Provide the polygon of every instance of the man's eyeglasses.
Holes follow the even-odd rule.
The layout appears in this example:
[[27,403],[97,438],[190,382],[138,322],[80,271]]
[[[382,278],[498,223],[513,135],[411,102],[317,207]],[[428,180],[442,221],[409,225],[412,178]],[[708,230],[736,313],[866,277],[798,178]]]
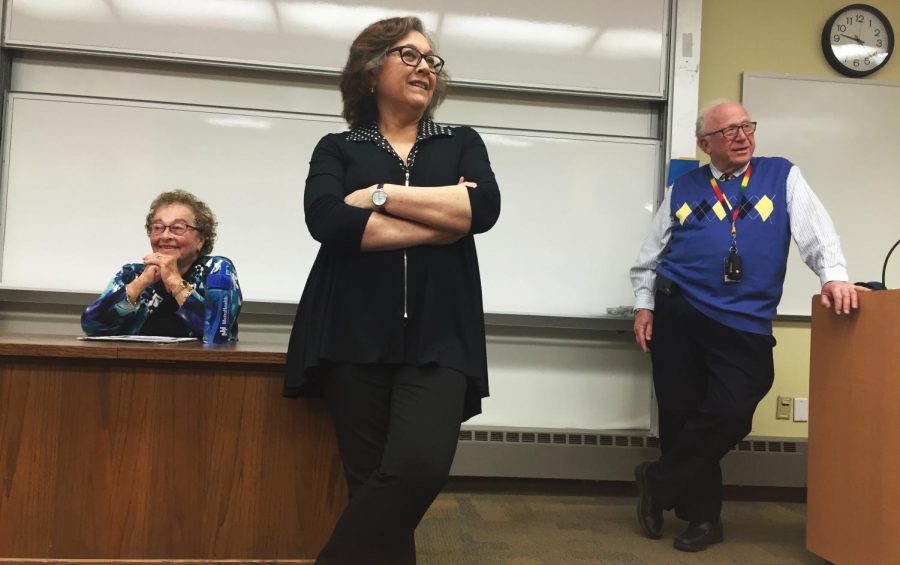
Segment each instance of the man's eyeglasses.
[[388,49],[386,55],[394,52],[398,52],[403,63],[416,68],[424,58],[429,69],[435,73],[439,73],[442,69],[444,65],[444,60],[440,57],[434,54],[428,55],[424,55],[414,47],[408,46],[402,46]]
[[717,134],[721,134],[725,139],[735,139],[738,135],[739,130],[743,131],[747,136],[753,134],[756,130],[757,126],[757,122],[744,122],[737,125],[733,125],[714,131],[703,134],[701,137]]
[[182,221],[178,221],[168,225],[161,222],[155,222],[150,224],[147,229],[148,235],[162,235],[167,228],[172,235],[177,236],[182,236],[186,234],[188,230],[198,230],[198,228]]

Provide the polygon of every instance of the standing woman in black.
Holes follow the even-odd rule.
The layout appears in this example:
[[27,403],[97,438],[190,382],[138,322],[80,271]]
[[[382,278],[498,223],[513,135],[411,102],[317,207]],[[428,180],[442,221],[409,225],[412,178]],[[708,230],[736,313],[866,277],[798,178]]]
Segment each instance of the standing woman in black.
[[472,128],[440,126],[431,119],[445,92],[444,60],[435,53],[419,18],[409,17],[381,20],[367,27],[353,42],[341,80],[343,114],[351,129],[323,137],[312,154],[304,201],[307,227],[321,246],[301,298],[290,341],[285,387],[286,397],[322,393],[334,422],[351,500],[316,563],[320,565],[406,565],[415,563],[414,529],[447,480],[461,422],[480,412],[481,399],[488,394],[484,320],[479,270],[473,235],[492,228],[500,212],[500,196],[483,141]]

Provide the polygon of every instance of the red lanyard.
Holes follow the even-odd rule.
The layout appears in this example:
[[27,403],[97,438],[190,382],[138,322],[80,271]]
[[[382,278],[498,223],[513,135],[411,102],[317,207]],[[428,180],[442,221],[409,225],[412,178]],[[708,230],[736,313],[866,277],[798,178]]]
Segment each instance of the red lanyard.
[[[711,176],[710,182],[718,200],[725,207],[732,212],[732,219],[731,234],[733,238],[736,234],[736,221],[740,211],[740,207],[732,207],[721,191],[714,176]],[[748,186],[752,170],[752,165],[748,163],[746,171],[741,182],[741,192],[743,193]]]

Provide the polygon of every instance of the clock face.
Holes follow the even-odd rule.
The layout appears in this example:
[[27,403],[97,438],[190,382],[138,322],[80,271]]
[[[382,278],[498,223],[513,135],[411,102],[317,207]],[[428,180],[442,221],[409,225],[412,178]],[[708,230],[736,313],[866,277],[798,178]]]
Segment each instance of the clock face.
[[853,4],[840,10],[830,18],[823,29],[822,46],[827,60],[835,69],[847,76],[859,77],[868,75],[885,65],[890,57],[894,47],[893,31],[887,18],[876,8],[863,4]]
[[376,190],[373,194],[373,203],[377,206],[383,206],[386,202],[387,199],[385,191],[381,190]]

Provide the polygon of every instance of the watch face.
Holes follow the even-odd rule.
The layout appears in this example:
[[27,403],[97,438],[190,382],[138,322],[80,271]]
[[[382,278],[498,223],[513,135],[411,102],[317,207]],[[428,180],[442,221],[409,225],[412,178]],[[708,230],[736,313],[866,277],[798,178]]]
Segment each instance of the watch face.
[[846,76],[859,77],[868,75],[885,65],[890,57],[894,47],[893,30],[887,18],[876,8],[863,4],[853,4],[835,13],[828,21],[823,30],[822,45],[825,56],[831,66]]
[[377,206],[383,206],[386,202],[387,198],[385,190],[375,190],[372,197],[373,203]]

